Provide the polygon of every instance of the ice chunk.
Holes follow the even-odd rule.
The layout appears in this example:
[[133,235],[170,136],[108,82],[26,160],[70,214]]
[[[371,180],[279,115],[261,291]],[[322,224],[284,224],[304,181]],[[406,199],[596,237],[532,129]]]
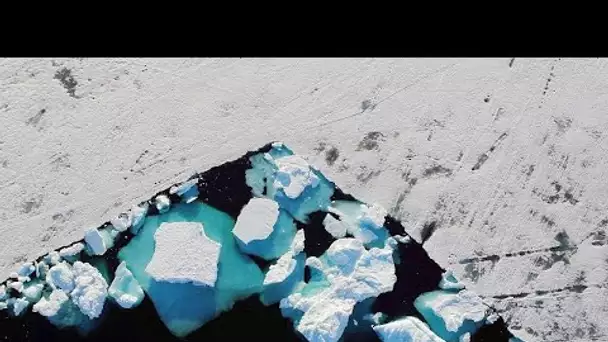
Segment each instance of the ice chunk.
[[46,277],[46,281],[52,289],[58,288],[67,292],[73,291],[75,285],[74,282],[74,274],[70,265],[65,262],[59,264],[51,267]]
[[107,246],[107,242],[103,235],[101,231],[97,229],[89,229],[85,234],[85,241],[95,255],[103,255],[106,251],[109,246]]
[[252,188],[252,193],[258,197],[266,197],[276,200],[281,208],[288,212],[297,220],[304,223],[308,222],[308,214],[317,211],[326,209],[330,204],[330,199],[334,191],[334,185],[325,178],[319,171],[312,168],[301,158],[296,156],[287,148],[283,146],[275,146],[267,153],[253,155],[250,159],[252,167],[246,171],[246,184]]
[[13,311],[14,315],[18,316],[22,314],[29,306],[30,304],[31,303],[24,298],[18,298],[13,301],[12,306],[13,304]]
[[159,213],[163,213],[167,212],[170,208],[171,204],[171,202],[168,196],[164,195],[158,195],[155,199],[155,205]]
[[466,333],[461,336],[460,335],[459,342],[470,342],[471,340],[471,335],[470,333]]
[[60,263],[61,261],[61,257],[58,251],[53,251],[46,255],[44,259],[47,264],[51,265],[55,265]]
[[273,227],[276,222],[279,215],[279,204],[273,200],[262,198],[252,198],[244,207],[237,219],[233,232],[236,238],[242,243],[245,250],[247,253],[247,246],[252,242],[258,240],[264,240],[268,238],[273,231]]
[[179,283],[185,283],[190,282],[197,285],[204,285],[213,287],[217,278],[218,261],[220,253],[220,245],[206,236],[201,223],[193,222],[177,222],[173,223],[162,223],[154,235],[155,243],[155,250],[152,259],[146,268],[146,272],[155,280]]
[[385,219],[385,217],[388,213],[383,207],[375,203],[371,205],[361,204],[361,213],[358,218],[360,222],[363,226],[368,227],[372,229],[379,229],[383,227]]
[[197,187],[198,179],[192,179],[177,186],[175,186],[170,189],[170,194],[176,194],[182,198],[185,203],[190,203],[197,199],[199,192]]
[[339,200],[332,202],[330,211],[338,215],[347,228],[347,232],[362,242],[367,247],[382,247],[389,235],[387,230],[383,228],[384,217],[385,213],[384,209],[377,205],[369,206],[363,203],[355,201],[345,201]]
[[87,263],[76,261],[73,266],[73,270],[75,287],[71,292],[72,302],[77,305],[81,312],[91,319],[99,317],[103,309],[107,295],[107,282],[99,271],[94,267]]
[[132,217],[130,214],[124,213],[120,213],[117,217],[113,218],[110,222],[114,229],[119,232],[123,232],[127,230],[132,224]]
[[49,270],[49,265],[45,263],[47,262],[42,261],[36,264],[36,277],[40,279],[44,279]]
[[414,306],[422,315],[436,334],[445,340],[453,341],[466,333],[473,333],[483,324],[486,317],[489,313],[489,308],[482,302],[481,298],[470,291],[466,290],[457,293],[438,290],[421,294],[414,302]]
[[464,284],[460,283],[455,277],[453,274],[452,270],[447,270],[442,274],[442,278],[439,284],[439,288],[443,289],[444,290],[454,290],[458,291],[463,289],[465,288]]
[[122,307],[128,309],[136,306],[140,304],[144,297],[144,293],[141,287],[130,271],[126,268],[126,263],[123,261],[118,267],[115,273],[115,277],[110,286],[108,292],[111,297]]
[[261,301],[266,305],[270,305],[278,302],[290,294],[297,284],[304,280],[304,276],[305,256],[302,252],[295,256],[293,251],[289,251],[279,258],[276,264],[271,265],[264,279],[263,284],[265,288],[261,296]]
[[8,296],[5,285],[0,285],[0,300],[3,300],[7,298]]
[[69,257],[77,256],[84,248],[84,244],[80,243],[76,243],[71,246],[64,248],[59,251],[59,255],[64,258]]
[[8,306],[6,302],[0,301],[0,311],[4,310],[8,308]]
[[283,190],[286,196],[292,199],[298,198],[307,186],[316,187],[319,183],[319,179],[312,171],[308,163],[302,158],[296,155],[292,155],[276,159],[275,162],[278,168],[278,169],[274,183],[274,188]]
[[31,279],[31,278],[27,276],[19,276],[17,279],[18,281],[22,283],[26,283],[32,280]]
[[51,293],[48,298],[41,298],[33,307],[31,311],[36,312],[45,317],[50,317],[56,315],[60,309],[63,304],[69,300],[68,295],[63,291],[58,289],[54,289]]
[[132,224],[130,229],[132,234],[137,234],[144,223],[146,215],[148,211],[149,206],[147,202],[145,202],[140,205],[134,205],[131,210],[129,214],[130,215]]
[[296,255],[304,251],[305,245],[305,236],[304,231],[305,230],[301,229],[296,232],[296,233],[294,238],[292,242],[291,248],[294,254]]
[[35,268],[32,262],[26,262],[28,263],[24,263],[20,268],[18,272],[19,276],[30,276],[35,270]]
[[409,316],[389,323],[376,326],[373,328],[382,341],[387,342],[446,342],[439,337],[424,323],[415,317]]
[[326,231],[331,234],[335,238],[341,238],[345,236],[348,228],[348,224],[340,220],[335,219],[332,215],[328,214],[323,221],[324,226]]
[[346,327],[350,315],[356,303],[391,290],[396,281],[395,270],[392,257],[393,251],[389,243],[384,249],[372,248],[368,251],[359,240],[352,238],[343,238],[335,241],[321,258],[308,258],[306,263],[311,269],[311,280],[298,291],[281,300],[280,305],[283,315],[293,318],[296,329],[311,341],[337,341]]
[[16,281],[8,283],[9,287],[17,291],[18,292],[22,292],[24,286],[22,282],[18,281]]
[[22,292],[26,299],[27,299],[32,302],[37,302],[40,298],[42,294],[42,291],[44,287],[44,284],[40,283],[41,282],[37,280],[33,282],[28,284],[27,284],[24,288]]

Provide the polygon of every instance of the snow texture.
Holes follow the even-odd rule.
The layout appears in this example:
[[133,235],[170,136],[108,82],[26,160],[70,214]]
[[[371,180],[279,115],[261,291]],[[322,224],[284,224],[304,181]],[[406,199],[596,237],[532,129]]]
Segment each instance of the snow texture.
[[63,290],[67,292],[71,292],[75,287],[74,278],[75,276],[71,267],[67,262],[63,262],[50,268],[46,276],[46,281],[49,286],[53,289],[57,288]]
[[175,222],[173,223],[162,223],[154,234],[155,248],[153,256],[146,268],[146,272],[157,281],[163,281],[177,283],[190,283],[213,287],[217,278],[219,253],[221,245],[206,236],[202,224],[197,222]]
[[[365,201],[381,203],[417,239],[425,225],[435,222],[437,228],[424,247],[440,265],[454,269],[454,274],[471,289],[495,306],[523,339],[579,342],[608,340],[608,327],[603,320],[608,309],[608,242],[605,231],[608,226],[605,173],[608,168],[608,118],[605,114],[608,73],[605,59],[583,58],[399,59],[202,59],[6,58],[0,64],[0,202],[11,204],[0,208],[0,241],[11,241],[0,247],[0,279],[4,279],[26,259],[33,260],[43,251],[59,248],[82,238],[85,228],[110,220],[130,205],[149,199],[151,192],[165,189],[189,175],[241,156],[246,150],[280,139],[346,191]],[[70,74],[74,84],[62,82],[57,73]],[[562,244],[554,238],[565,231],[569,244]]]

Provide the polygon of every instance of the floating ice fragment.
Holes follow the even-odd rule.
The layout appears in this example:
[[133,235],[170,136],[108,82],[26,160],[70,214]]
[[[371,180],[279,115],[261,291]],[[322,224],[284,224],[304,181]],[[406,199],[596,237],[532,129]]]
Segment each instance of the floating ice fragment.
[[111,225],[119,232],[123,232],[125,231],[131,226],[132,222],[132,218],[130,214],[125,213],[121,213],[110,221]]
[[408,316],[388,323],[376,326],[373,328],[382,341],[387,342],[446,342],[439,337],[424,323],[417,318],[412,316]]
[[310,257],[305,262],[311,269],[311,280],[306,285],[296,292],[281,300],[280,307],[283,314],[293,319],[296,329],[311,341],[337,341],[346,327],[350,315],[356,303],[391,290],[396,281],[395,270],[392,257],[393,251],[389,244],[384,249],[372,248],[368,251],[359,240],[352,238],[343,238],[335,241],[321,258]]
[[460,283],[455,277],[453,274],[452,270],[447,270],[442,274],[442,278],[439,284],[439,288],[443,289],[444,290],[454,290],[458,291],[463,289],[465,288],[464,284]]
[[35,270],[34,264],[31,262],[26,262],[28,263],[24,263],[20,268],[18,272],[19,276],[30,276]]
[[116,270],[115,277],[110,286],[108,292],[111,297],[122,307],[128,309],[136,306],[140,304],[144,297],[144,293],[140,285],[126,266],[126,264],[123,260]]
[[58,251],[53,251],[46,255],[44,259],[47,264],[51,265],[55,265],[60,263],[61,261],[61,257]]
[[0,301],[0,311],[7,309],[8,307],[7,303]]
[[242,245],[244,251],[248,253],[248,245],[252,242],[258,240],[264,240],[268,238],[273,231],[273,227],[276,222],[279,215],[279,204],[273,200],[264,198],[252,198],[245,206],[238,217],[233,232],[235,236]]
[[89,229],[85,234],[85,241],[95,255],[102,255],[106,252],[108,247],[105,239],[100,230],[96,229]]
[[38,281],[34,282],[36,283],[31,283],[25,286],[22,292],[26,299],[27,299],[32,302],[36,302],[40,299],[44,285]]
[[471,340],[471,335],[470,333],[466,333],[461,336],[460,335],[459,342],[470,342]]
[[182,198],[185,203],[190,203],[198,198],[199,192],[197,187],[198,179],[195,178],[185,182],[177,186],[173,186],[170,190],[170,194],[176,194]]
[[132,234],[137,234],[144,223],[146,215],[148,211],[149,206],[147,202],[145,202],[140,205],[134,205],[129,213],[131,217],[132,224],[130,229]]
[[19,275],[18,272],[11,272],[9,276],[10,278],[14,279],[18,279]]
[[32,280],[31,279],[31,278],[27,276],[20,276],[16,279],[20,282],[25,284],[26,283]]
[[77,305],[81,312],[91,319],[98,318],[103,309],[107,295],[107,282],[99,271],[94,267],[89,264],[78,261],[76,261],[73,266],[73,271],[75,278],[75,288],[71,292],[72,302]]
[[314,173],[307,162],[302,158],[296,155],[292,155],[276,159],[275,162],[278,168],[274,185],[278,189],[282,189],[286,196],[292,199],[298,198],[307,186],[316,187],[319,183],[319,178]]
[[158,195],[155,199],[155,205],[159,213],[163,213],[167,212],[170,208],[171,204],[171,202],[168,196],[164,195]]
[[76,243],[71,246],[64,248],[59,251],[59,255],[64,258],[69,257],[77,256],[84,248],[84,244],[79,242],[80,243]]
[[28,307],[31,303],[24,298],[18,298],[13,301],[13,313],[17,316],[21,315]]
[[197,285],[204,285],[213,287],[217,279],[218,261],[220,253],[220,245],[206,236],[202,224],[197,222],[174,222],[172,223],[162,223],[154,234],[155,248],[153,256],[146,268],[146,273],[156,280],[177,283],[186,283],[190,282]]
[[303,229],[299,229],[296,233],[294,238],[292,242],[291,248],[294,254],[296,255],[304,251],[305,245],[305,234]]
[[326,231],[330,233],[334,238],[341,238],[345,236],[348,228],[348,224],[340,220],[335,219],[332,215],[328,214],[323,221],[324,226]]
[[7,298],[7,294],[6,287],[5,285],[0,285],[0,300],[3,300]]
[[8,283],[9,287],[15,290],[20,293],[21,292],[22,292],[24,286],[22,282],[18,281],[16,281]]
[[31,311],[36,312],[45,317],[50,317],[56,315],[60,309],[63,304],[69,300],[68,295],[63,291],[58,289],[54,289],[51,293],[48,298],[41,298],[33,307]]
[[65,262],[63,262],[50,268],[46,276],[46,281],[52,289],[58,288],[67,292],[73,291],[75,285],[74,282],[74,274],[70,265]]
[[387,212],[383,207],[375,203],[371,205],[361,204],[361,213],[359,217],[360,224],[366,227],[373,229],[379,229],[383,227],[385,219]]
[[465,333],[474,333],[483,323],[486,317],[489,313],[489,308],[482,302],[481,298],[470,291],[464,290],[457,293],[438,290],[421,294],[414,302],[416,309],[420,312],[434,332],[443,339],[451,341],[457,339]]

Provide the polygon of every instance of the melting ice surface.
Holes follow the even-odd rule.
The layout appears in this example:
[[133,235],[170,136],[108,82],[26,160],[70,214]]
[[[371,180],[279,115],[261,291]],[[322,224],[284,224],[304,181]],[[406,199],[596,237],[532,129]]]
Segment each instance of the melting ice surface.
[[[105,308],[113,305],[132,312],[151,303],[163,324],[174,336],[188,338],[207,323],[230,310],[239,300],[255,298],[270,313],[283,316],[291,325],[293,335],[312,342],[329,342],[376,339],[384,341],[461,342],[473,340],[476,333],[498,322],[498,316],[462,285],[450,271],[419,272],[416,263],[430,261],[420,245],[407,236],[397,235],[385,209],[376,204],[366,204],[335,193],[338,189],[317,170],[282,144],[273,144],[271,149],[247,157],[249,168],[240,172],[251,192],[242,195],[238,203],[239,212],[219,210],[227,201],[232,205],[236,200],[228,198],[215,199],[215,207],[197,198],[202,193],[207,201],[213,183],[196,177],[173,187],[112,220],[101,228],[88,230],[83,241],[50,253],[36,262],[23,264],[0,289],[0,313],[9,312],[14,317],[21,317],[29,310],[47,319],[58,328],[75,328],[84,336],[103,324]],[[229,182],[222,185],[221,196],[229,196],[228,187],[241,178],[229,173]],[[504,334],[497,341],[516,341],[512,335]],[[267,332],[271,335],[275,327],[269,326]],[[425,279],[415,279],[421,273]]]

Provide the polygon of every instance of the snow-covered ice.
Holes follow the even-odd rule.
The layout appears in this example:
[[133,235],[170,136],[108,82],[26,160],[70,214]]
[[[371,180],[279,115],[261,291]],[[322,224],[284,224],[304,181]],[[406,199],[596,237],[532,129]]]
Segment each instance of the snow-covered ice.
[[59,289],[54,289],[47,298],[40,299],[37,303],[33,305],[32,312],[36,312],[45,317],[50,317],[56,315],[61,308],[62,305],[69,300],[68,295],[63,291]]
[[273,200],[264,198],[252,198],[242,210],[236,222],[233,232],[235,236],[243,245],[245,252],[250,252],[246,247],[253,241],[267,239],[273,231],[273,227],[275,224],[279,215],[279,204]]
[[328,214],[325,218],[323,222],[326,231],[330,233],[334,238],[341,238],[345,236],[347,232],[348,228],[348,224],[341,220],[335,219],[332,215]]
[[76,261],[73,266],[73,270],[75,287],[70,293],[73,303],[77,305],[81,312],[86,315],[91,319],[99,317],[103,309],[107,295],[108,284],[100,272],[94,267],[87,263]]
[[416,308],[429,324],[431,328],[437,335],[446,340],[452,340],[458,338],[466,333],[473,333],[483,324],[485,319],[490,313],[489,307],[482,302],[481,298],[474,293],[468,290],[463,290],[457,293],[440,290],[421,294],[414,302]]
[[319,178],[314,174],[306,161],[299,156],[293,155],[276,159],[275,162],[278,168],[278,169],[274,183],[275,188],[283,190],[286,196],[292,199],[298,198],[302,193],[306,187],[316,187],[319,183]]
[[168,211],[170,209],[171,203],[171,202],[168,196],[164,195],[158,195],[155,199],[155,205],[157,209],[160,213],[164,213]]
[[214,287],[217,277],[220,250],[220,244],[208,238],[201,223],[195,222],[175,222],[171,223],[162,223],[154,235],[155,243],[154,255],[145,270],[154,280],[180,283],[190,282],[194,284]]
[[71,265],[66,262],[63,262],[50,268],[46,276],[46,281],[52,289],[57,288],[69,292],[73,290],[75,285],[74,280],[75,276]]
[[[314,341],[337,341],[346,327],[350,315],[356,303],[369,298],[391,290],[396,280],[391,248],[388,244],[385,249],[373,248],[368,251],[359,240],[352,238],[345,238],[334,241],[322,258],[309,258],[306,264],[321,272],[326,281],[324,285],[318,286],[313,280],[300,290],[281,300],[280,305],[283,314],[290,316],[296,323],[296,329],[302,333],[307,339]],[[311,293],[306,287],[316,288]],[[300,318],[298,312],[304,313]]]
[[76,243],[71,246],[64,248],[59,251],[59,255],[64,258],[78,255],[84,248],[84,244],[79,242],[80,243]]

